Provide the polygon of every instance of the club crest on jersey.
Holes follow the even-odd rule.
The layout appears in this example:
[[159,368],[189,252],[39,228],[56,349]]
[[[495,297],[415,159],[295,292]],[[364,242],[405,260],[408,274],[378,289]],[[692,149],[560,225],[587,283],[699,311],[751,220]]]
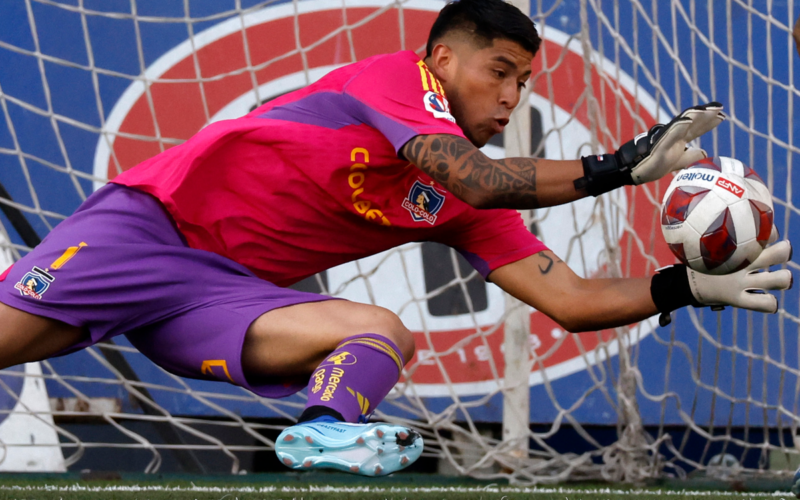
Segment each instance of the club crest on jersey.
[[56,279],[50,274],[35,265],[32,270],[25,274],[14,286],[23,296],[28,296],[40,300],[51,284]]
[[409,211],[414,221],[425,221],[432,225],[436,222],[437,214],[442,207],[445,200],[444,196],[436,191],[433,187],[423,184],[418,180],[412,185],[407,198],[402,201],[402,207]]
[[426,110],[432,113],[435,118],[442,118],[455,123],[455,118],[451,115],[448,101],[443,95],[429,90],[425,95],[424,102]]

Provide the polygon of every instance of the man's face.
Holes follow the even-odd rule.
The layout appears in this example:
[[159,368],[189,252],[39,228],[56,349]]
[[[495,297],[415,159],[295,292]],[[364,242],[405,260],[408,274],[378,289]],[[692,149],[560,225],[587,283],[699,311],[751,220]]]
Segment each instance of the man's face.
[[480,48],[468,40],[447,44],[452,56],[450,60],[436,60],[436,48],[431,59],[433,64],[442,63],[436,71],[441,80],[451,108],[451,112],[469,140],[478,147],[485,145],[492,136],[502,131],[509,120],[509,116],[519,102],[521,91],[531,74],[531,63],[534,55],[515,42],[497,38],[490,47]]

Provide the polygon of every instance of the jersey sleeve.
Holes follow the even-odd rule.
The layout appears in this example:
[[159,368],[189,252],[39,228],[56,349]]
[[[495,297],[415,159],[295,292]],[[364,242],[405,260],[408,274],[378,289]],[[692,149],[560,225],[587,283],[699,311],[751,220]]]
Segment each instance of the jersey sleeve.
[[392,144],[397,152],[412,138],[418,135],[441,134],[448,134],[466,137],[451,114],[448,101],[440,84],[421,60],[412,52],[407,51],[386,56],[377,60],[349,81],[344,90],[346,96],[353,101],[352,107],[359,110],[361,121],[380,131]]
[[520,214],[516,210],[504,209],[491,209],[485,210],[471,209],[462,217],[457,229],[445,231],[437,241],[452,247],[461,253],[472,266],[486,279],[491,272],[498,268],[543,251],[550,249],[527,229]]

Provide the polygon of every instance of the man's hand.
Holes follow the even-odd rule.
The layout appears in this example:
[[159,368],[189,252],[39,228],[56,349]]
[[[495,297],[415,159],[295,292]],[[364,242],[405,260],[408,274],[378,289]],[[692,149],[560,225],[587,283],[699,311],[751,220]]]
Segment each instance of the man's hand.
[[589,156],[582,158],[585,176],[575,181],[576,190],[585,188],[590,195],[597,196],[627,184],[641,184],[659,179],[673,171],[685,168],[708,155],[701,149],[689,147],[689,143],[714,128],[725,119],[720,102],[712,102],[704,105],[695,106],[686,110],[667,124],[657,124],[648,131],[625,143],[612,155]]
[[791,272],[787,269],[772,271],[767,270],[770,266],[784,264],[791,259],[792,249],[790,241],[781,241],[766,248],[752,264],[743,270],[727,275],[714,276],[703,274],[686,267],[693,297],[702,305],[719,306],[729,305],[766,313],[775,313],[778,309],[778,302],[775,296],[766,291],[771,290],[785,290],[791,288],[793,280]]
[[707,104],[693,107],[686,110],[666,125],[657,124],[644,137],[640,136],[622,146],[616,153],[627,164],[631,165],[631,176],[634,184],[641,184],[659,179],[672,171],[684,168],[708,156],[702,149],[688,147],[688,143],[696,139],[717,126],[725,119],[720,102],[712,102]]

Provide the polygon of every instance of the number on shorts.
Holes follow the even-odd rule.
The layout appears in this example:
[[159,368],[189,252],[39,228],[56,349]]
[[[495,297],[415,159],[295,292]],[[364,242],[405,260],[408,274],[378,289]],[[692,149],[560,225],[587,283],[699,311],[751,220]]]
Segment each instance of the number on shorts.
[[64,251],[64,253],[50,265],[50,270],[57,270],[64,266],[67,262],[75,256],[82,247],[88,246],[86,242],[82,242],[77,246],[73,246]]
[[201,366],[201,373],[210,375],[215,376],[212,367],[221,367],[229,380],[233,383],[233,380],[228,370],[226,360],[204,360]]

